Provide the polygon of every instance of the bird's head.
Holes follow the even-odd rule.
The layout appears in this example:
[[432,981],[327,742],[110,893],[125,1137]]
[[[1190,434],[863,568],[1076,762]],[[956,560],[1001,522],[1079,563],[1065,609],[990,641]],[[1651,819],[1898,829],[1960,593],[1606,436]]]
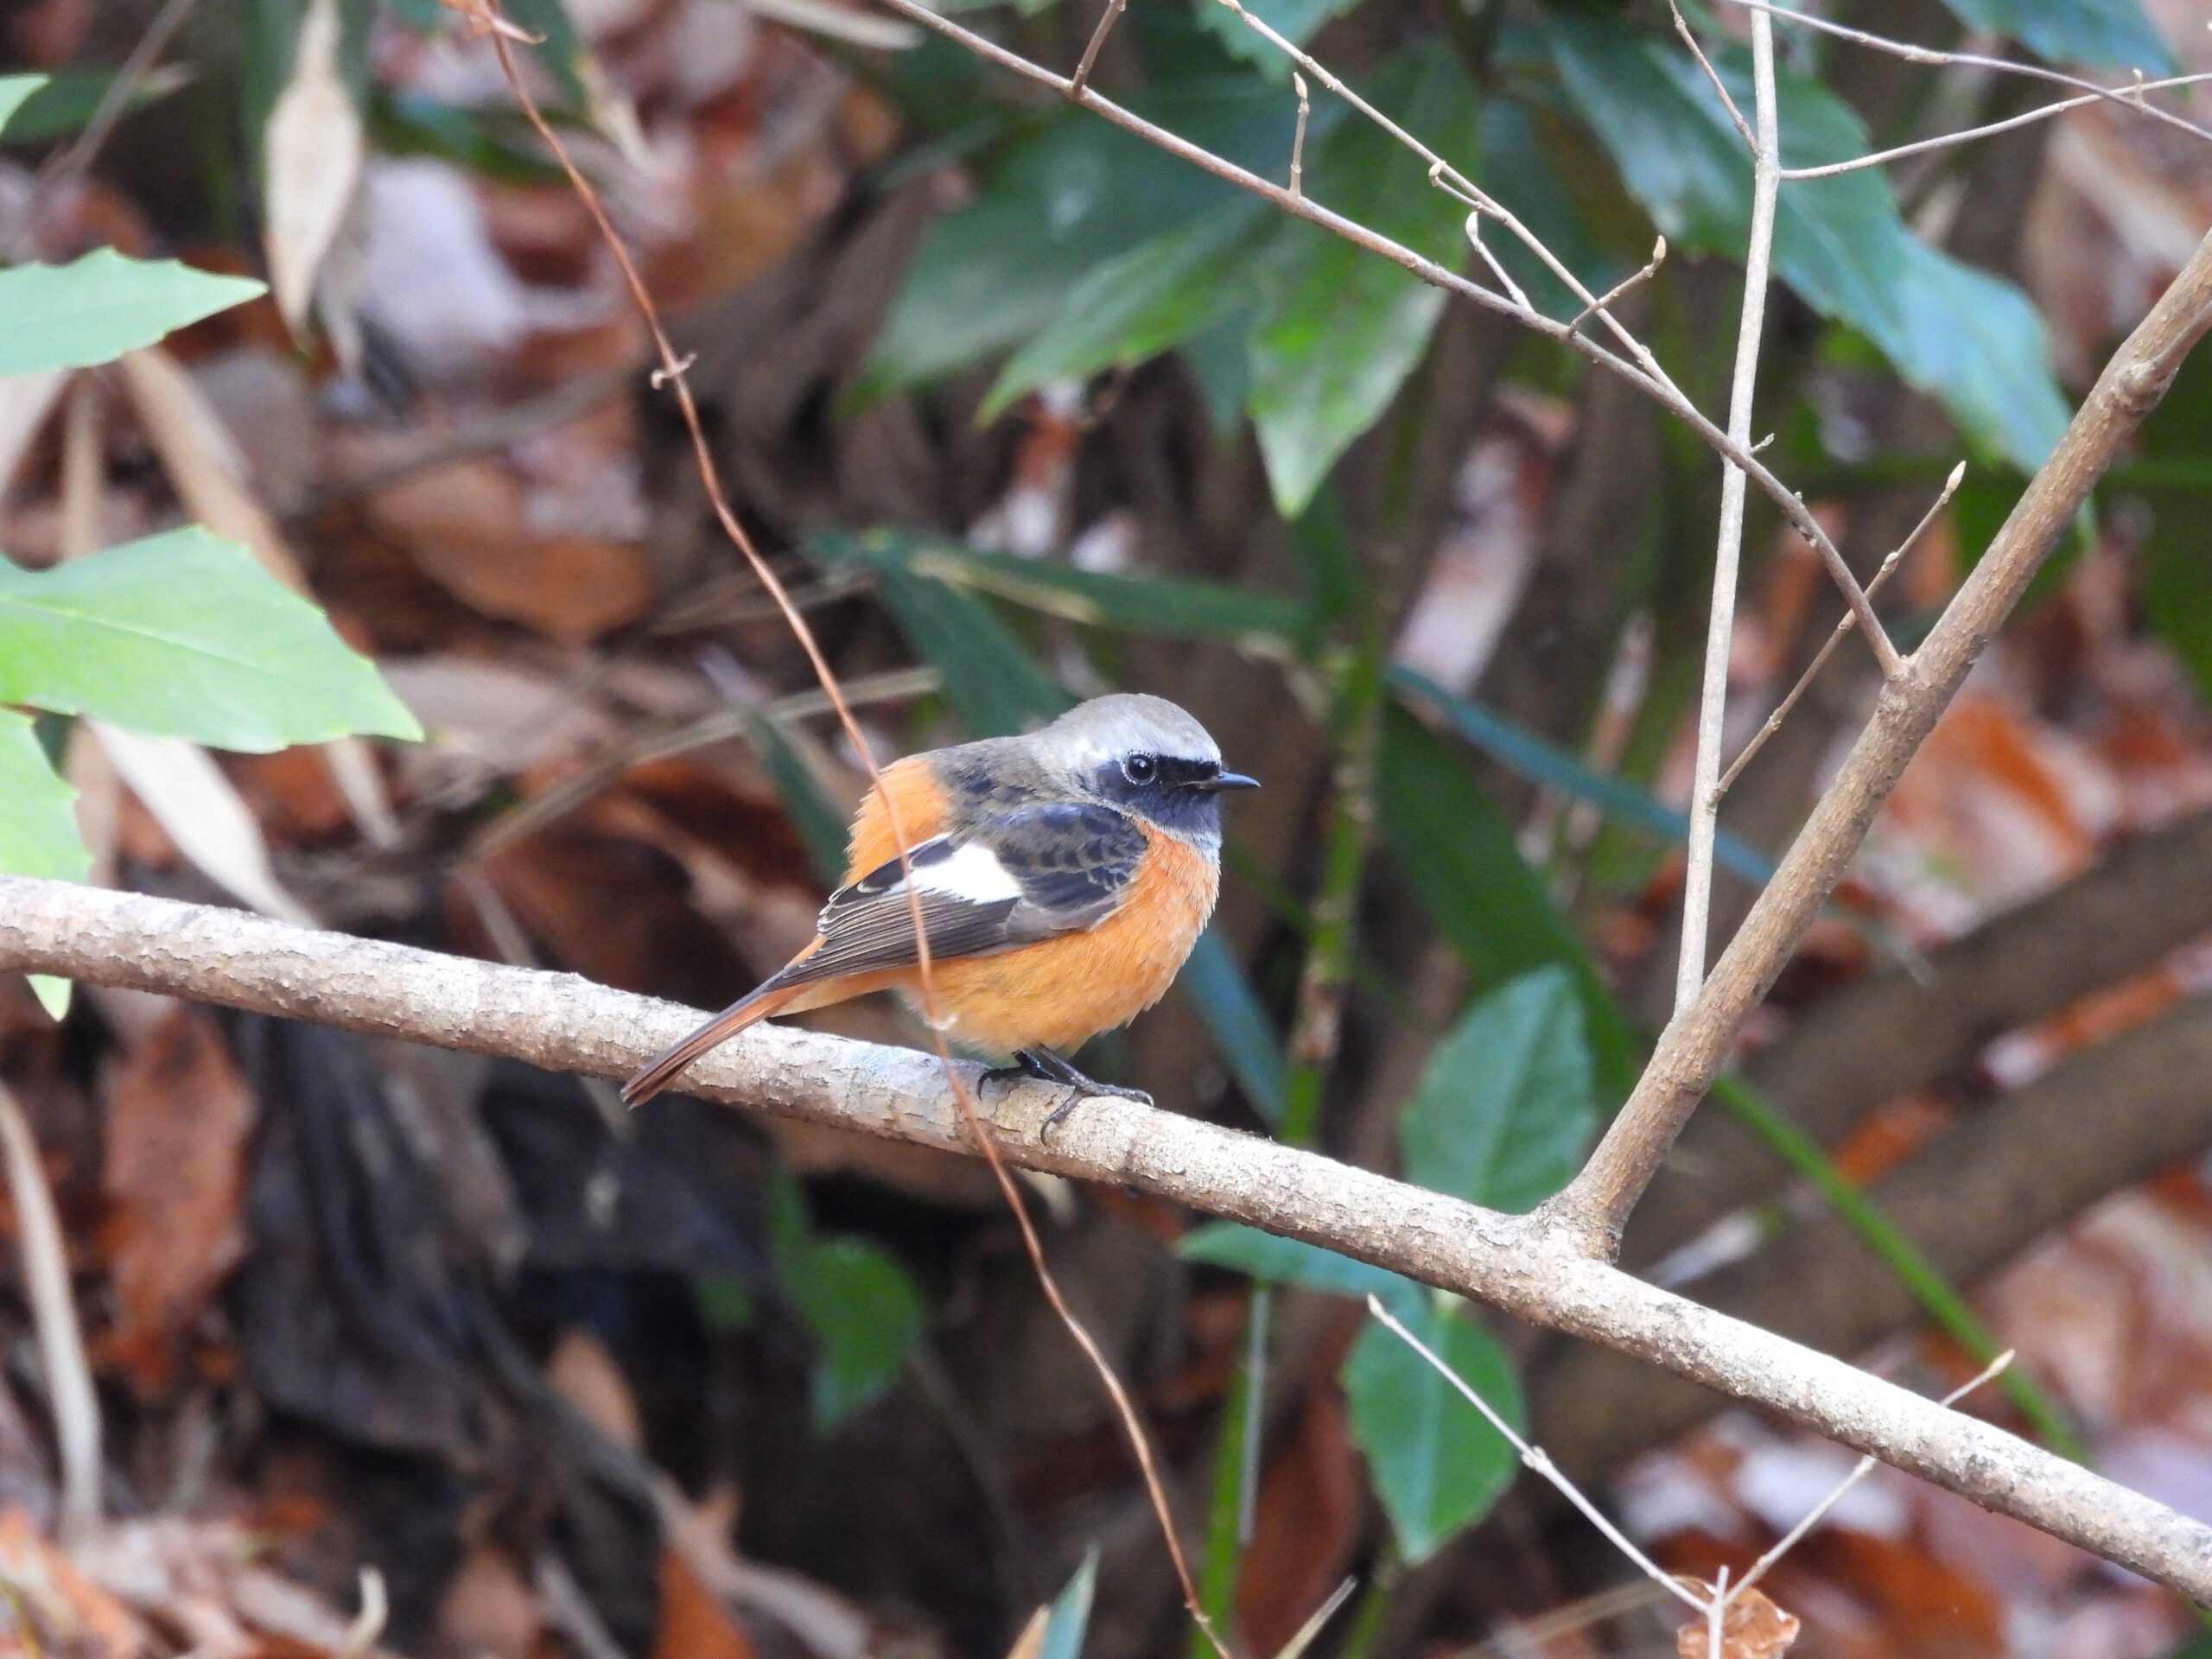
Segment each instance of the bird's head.
[[1088,701],[1062,715],[1034,736],[1040,759],[1076,793],[1101,799],[1186,840],[1217,843],[1221,833],[1220,796],[1224,791],[1258,787],[1256,779],[1224,770],[1218,745],[1195,718],[1171,701],[1141,694],[1117,694]]

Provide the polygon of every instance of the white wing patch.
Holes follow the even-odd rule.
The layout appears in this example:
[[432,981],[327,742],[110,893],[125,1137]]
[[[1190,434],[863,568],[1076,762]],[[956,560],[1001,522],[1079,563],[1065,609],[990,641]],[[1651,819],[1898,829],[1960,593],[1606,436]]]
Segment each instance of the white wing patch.
[[987,904],[1022,898],[1024,893],[1019,882],[988,847],[972,842],[957,849],[948,857],[912,867],[912,878],[918,887],[972,903]]

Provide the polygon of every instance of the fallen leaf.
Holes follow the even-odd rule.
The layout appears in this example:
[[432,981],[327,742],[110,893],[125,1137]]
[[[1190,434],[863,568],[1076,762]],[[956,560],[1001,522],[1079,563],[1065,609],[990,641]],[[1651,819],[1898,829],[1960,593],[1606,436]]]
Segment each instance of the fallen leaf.
[[1800,1632],[1800,1620],[1777,1606],[1755,1586],[1733,1597],[1722,1617],[1718,1645],[1714,1643],[1708,1619],[1697,1618],[1682,1624],[1677,1634],[1678,1659],[1777,1659],[1788,1650]]
[[709,1589],[680,1552],[671,1548],[662,1551],[658,1575],[660,1599],[660,1615],[652,1652],[654,1659],[753,1659],[755,1645],[721,1599]]
[[120,1369],[141,1396],[157,1396],[172,1385],[182,1344],[244,1251],[245,1154],[255,1116],[255,1101],[211,1017],[198,1007],[179,1003],[125,1057],[109,1084],[102,1185],[109,1206],[101,1236],[116,1306],[116,1321],[101,1344],[103,1360]]
[[145,1646],[145,1632],[124,1605],[77,1567],[67,1554],[41,1536],[26,1512],[12,1507],[0,1516],[0,1578],[14,1592],[4,1604],[10,1626],[24,1611],[30,1613],[40,1639],[37,1649],[23,1643],[31,1652],[64,1650],[73,1659],[133,1659]]
[[365,146],[362,121],[339,67],[340,21],[336,0],[311,0],[298,26],[292,74],[274,104],[263,137],[268,219],[265,238],[272,289],[282,315],[296,335],[304,334],[319,270],[340,228],[359,186]]
[[180,739],[147,736],[96,721],[86,721],[124,784],[159,824],[181,855],[226,892],[264,914],[306,926],[316,925],[315,918],[276,880],[260,829],[235,788],[201,747]]
[[547,1379],[557,1394],[612,1441],[634,1452],[643,1447],[643,1433],[636,1402],[620,1369],[602,1343],[586,1329],[572,1327],[563,1332],[546,1365]]
[[1290,1439],[1267,1462],[1260,1481],[1252,1537],[1244,1550],[1236,1600],[1239,1627],[1252,1650],[1274,1654],[1289,1642],[1340,1581],[1361,1537],[1368,1510],[1361,1464],[1349,1436],[1342,1396],[1334,1388],[1310,1388]]

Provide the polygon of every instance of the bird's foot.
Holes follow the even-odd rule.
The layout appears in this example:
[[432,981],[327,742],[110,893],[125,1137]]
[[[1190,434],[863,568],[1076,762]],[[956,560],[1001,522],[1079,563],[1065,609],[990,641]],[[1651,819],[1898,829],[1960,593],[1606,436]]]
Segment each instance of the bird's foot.
[[1066,1085],[1070,1093],[1045,1119],[1039,1129],[1039,1141],[1049,1140],[1052,1132],[1084,1097],[1093,1096],[1114,1096],[1130,1100],[1148,1107],[1154,1104],[1152,1096],[1146,1091],[1099,1082],[1085,1074],[1063,1057],[1046,1048],[1020,1051],[1016,1054],[1017,1066],[1009,1070]]

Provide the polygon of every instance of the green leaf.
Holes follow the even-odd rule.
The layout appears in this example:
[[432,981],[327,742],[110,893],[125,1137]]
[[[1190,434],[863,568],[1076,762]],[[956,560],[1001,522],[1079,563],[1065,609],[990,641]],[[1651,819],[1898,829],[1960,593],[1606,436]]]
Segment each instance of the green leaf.
[[[1293,66],[1287,56],[1217,0],[1194,0],[1198,22],[1234,56],[1254,65],[1275,82],[1287,81]],[[1306,45],[1325,23],[1351,10],[1357,0],[1242,0],[1247,11],[1294,44]]]
[[1580,995],[1569,970],[1555,963],[1530,971],[1477,1001],[1435,1047],[1402,1122],[1401,1140],[1405,1175],[1421,1185],[1511,1213],[1527,1211],[1560,1189],[1573,1174],[1599,1117],[1593,1071]]
[[978,419],[993,420],[1020,397],[1049,380],[1085,378],[1106,368],[1138,363],[1204,333],[1246,303],[1240,283],[1257,234],[1271,212],[1258,198],[1244,195],[1220,211],[1148,239],[1096,267],[1070,287],[1045,326],[1008,361],[979,410]]
[[1088,626],[1154,637],[1218,640],[1280,654],[1308,629],[1306,607],[1297,597],[1184,578],[1090,571],[1057,562],[982,550],[941,537],[880,530],[861,537],[833,536],[822,538],[828,558],[862,561],[875,569],[907,571],[960,588],[978,589],[1016,605]]
[[2136,68],[2170,74],[2177,65],[2171,49],[2134,0],[1944,0],[1949,10],[1970,28],[1998,33],[2020,42],[2046,60],[2113,69]]
[[1320,1293],[1363,1300],[1374,1294],[1402,1318],[1411,1318],[1417,1305],[1427,1300],[1427,1290],[1399,1274],[1313,1244],[1278,1236],[1241,1224],[1213,1221],[1193,1228],[1179,1241],[1176,1252],[1185,1260],[1239,1271],[1266,1283],[1293,1285]]
[[[1436,709],[1460,736],[1495,760],[1528,779],[1596,805],[1610,818],[1660,840],[1680,845],[1688,839],[1688,816],[1662,804],[1642,788],[1618,776],[1592,770],[1571,753],[1553,746],[1478,704],[1452,693],[1414,671],[1398,667],[1389,673],[1392,687],[1421,705]],[[1772,877],[1774,864],[1733,835],[1722,831],[1714,844],[1717,861],[1751,881],[1762,883]]]
[[207,273],[172,261],[137,262],[104,247],[66,266],[31,264],[0,271],[0,378],[54,369],[93,366],[156,342],[177,329],[264,293],[264,284],[249,279]]
[[[1389,1329],[1370,1319],[1355,1344],[1342,1372],[1353,1437],[1367,1459],[1373,1484],[1409,1566],[1427,1559],[1459,1532],[1481,1518],[1510,1484],[1518,1462],[1513,1447],[1430,1363]],[[1488,1332],[1426,1298],[1409,1318],[1400,1315],[1410,1330],[1517,1429],[1525,1418],[1519,1385],[1510,1362]]]
[[[1445,299],[1442,291],[1313,224],[1283,223],[1262,260],[1251,343],[1252,385],[1248,399],[1278,508],[1287,518],[1298,516],[1344,450],[1379,417],[1421,356]],[[1387,134],[1366,121],[1347,121],[1315,149],[1306,187],[1315,200],[1356,214],[1363,224],[1447,265],[1462,263],[1464,208],[1428,181],[1425,166]],[[1474,89],[1450,51],[1432,46],[1402,55],[1377,77],[1371,100],[1463,171],[1473,168],[1481,135]]]
[[[27,145],[48,143],[79,131],[89,122],[113,82],[113,74],[105,70],[63,71],[48,76],[0,77],[0,143]],[[130,90],[125,108],[135,111],[191,82],[193,73],[180,65],[156,69],[139,78]],[[12,115],[9,114],[11,91],[27,80],[34,86],[28,96],[20,96]]]
[[1548,963],[1570,969],[1580,995],[1600,1081],[1607,1095],[1621,1094],[1634,1078],[1635,1061],[1628,1027],[1582,947],[1516,847],[1513,836],[1452,745],[1397,706],[1386,709],[1378,760],[1376,798],[1380,828],[1394,861],[1440,933],[1466,960],[1478,985],[1497,985]]
[[[1777,210],[1775,270],[1812,308],[1863,333],[1907,382],[1941,398],[1965,432],[2031,471],[2048,453],[2067,421],[2067,406],[2050,372],[2047,338],[2033,308],[2016,287],[1921,244],[1904,222],[1891,186],[1878,168],[1783,185]],[[1562,7],[1545,13],[1544,29],[1566,88],[1642,203],[1675,246],[1741,259],[1749,223],[1750,168],[1738,134],[1700,67],[1683,52],[1594,11]],[[1787,74],[1777,84],[1784,158],[1792,166],[1818,165],[1864,155],[1870,148],[1858,116],[1822,86]],[[1745,54],[1731,48],[1714,57],[1741,108],[1751,106]]]
[[1052,1605],[1043,1637],[1036,1650],[1035,1659],[1079,1659],[1093,1603],[1099,1554],[1095,1545],[1086,1554],[1081,1566]]
[[842,885],[847,863],[848,831],[845,813],[833,802],[801,751],[777,721],[749,712],[746,720],[747,738],[766,769],[796,828],[817,875],[830,886]]
[[194,526],[115,548],[44,571],[28,571],[0,560],[0,701],[101,717],[138,731],[254,753],[359,733],[419,740],[420,726],[378,677],[375,667],[339,639],[319,609],[270,578],[244,549]]
[[8,129],[25,103],[48,84],[50,79],[45,75],[0,75],[0,137],[9,137]]
[[[932,226],[917,254],[855,395],[862,401],[930,382],[1007,351],[1048,326],[1071,287],[1152,237],[1247,210],[1237,188],[1081,111],[1058,114],[989,170],[973,203]],[[1295,108],[1279,89],[1255,74],[1197,78],[1132,100],[1137,112],[1233,161],[1262,169],[1279,168],[1288,154]],[[1317,126],[1333,118],[1325,108],[1315,112]]]
[[1271,1128],[1280,1127],[1287,1109],[1287,1078],[1279,1040],[1247,977],[1217,929],[1210,928],[1200,936],[1177,980],[1180,993],[1192,1000],[1208,1025],[1228,1069],[1258,1117]]
[[[30,716],[0,708],[0,873],[54,880],[83,880],[89,868],[89,856],[81,841],[72,804],[75,794],[50,764]],[[29,976],[34,991],[54,1020],[64,1018],[69,1003],[69,982],[48,975]]]
[[814,1421],[826,1431],[884,1397],[898,1381],[925,1327],[925,1312],[919,1293],[905,1270],[887,1252],[868,1242],[849,1236],[833,1236],[814,1242],[785,1267],[786,1288],[821,1347],[810,1381]]
[[2143,603],[2147,620],[2179,657],[2202,696],[2212,701],[2212,556],[2208,556],[2203,525],[2212,518],[2212,465],[2207,465],[2203,436],[2212,421],[2212,354],[2198,353],[2185,359],[2164,398],[2145,423],[2139,436],[2142,481],[2126,489],[2149,510],[2150,525],[2140,543]]

